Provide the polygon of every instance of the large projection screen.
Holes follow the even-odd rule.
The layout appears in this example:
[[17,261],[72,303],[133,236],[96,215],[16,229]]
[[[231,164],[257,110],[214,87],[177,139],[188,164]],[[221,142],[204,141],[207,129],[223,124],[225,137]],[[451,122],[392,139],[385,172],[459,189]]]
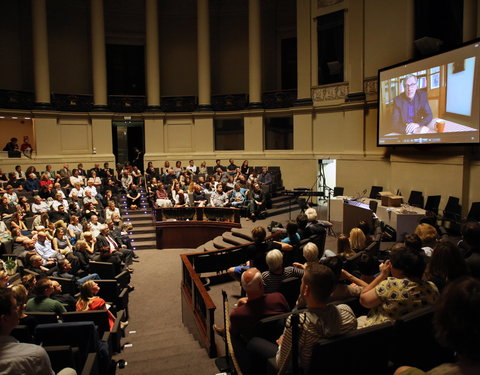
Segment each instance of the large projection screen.
[[416,145],[421,144],[466,144],[479,142],[480,72],[480,40],[457,49],[420,60],[400,64],[379,70],[379,100],[377,144],[383,146]]

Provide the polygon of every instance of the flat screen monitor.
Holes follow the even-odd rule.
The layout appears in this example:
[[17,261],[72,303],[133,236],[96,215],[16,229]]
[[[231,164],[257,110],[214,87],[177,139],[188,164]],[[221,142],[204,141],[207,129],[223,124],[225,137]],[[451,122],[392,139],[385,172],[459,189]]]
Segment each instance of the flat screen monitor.
[[378,71],[379,89],[378,132],[377,142],[378,146],[389,146],[431,144],[466,144],[479,142],[480,100],[480,41],[478,40],[453,50],[419,60],[401,63]]

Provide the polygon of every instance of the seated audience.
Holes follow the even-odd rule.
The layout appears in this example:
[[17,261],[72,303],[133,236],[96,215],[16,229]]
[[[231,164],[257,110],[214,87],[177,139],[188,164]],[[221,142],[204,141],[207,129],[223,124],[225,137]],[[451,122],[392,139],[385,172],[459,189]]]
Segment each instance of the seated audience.
[[458,248],[454,244],[447,240],[440,240],[436,245],[432,253],[430,261],[425,272],[426,278],[436,285],[440,292],[445,288],[448,283],[462,276],[467,275],[468,271],[466,262]]
[[223,187],[221,183],[219,183],[216,188],[216,191],[211,194],[210,201],[210,205],[214,207],[224,207],[229,205],[229,200],[227,194],[223,191]]
[[175,194],[171,194],[174,196],[174,203],[175,201],[174,207],[188,207],[190,203],[188,194],[184,192],[184,190],[183,189],[179,189]]
[[[80,286],[80,297],[76,304],[76,311],[85,311],[104,310],[108,310],[107,307],[105,300],[97,296],[98,292],[100,291],[100,287],[98,285],[95,281],[91,280],[87,281]],[[110,330],[112,329],[115,322],[115,318],[112,313],[108,311],[108,318],[109,322]]]
[[238,301],[238,307],[233,310],[230,315],[230,323],[231,321],[230,331],[232,335],[241,337],[246,342],[255,335],[256,324],[262,319],[271,316],[284,313],[290,310],[287,302],[282,294],[276,293],[265,294],[261,273],[257,268],[251,268],[242,274],[241,280],[242,286],[246,293],[247,297]]
[[322,260],[321,263],[331,269],[335,275],[337,279],[337,284],[333,291],[328,300],[330,301],[337,301],[346,299],[352,297],[356,297],[360,296],[361,291],[369,284],[356,277],[344,269],[343,268],[343,262],[341,256],[332,256],[334,257],[329,257]]
[[268,168],[266,167],[262,167],[262,171],[261,172],[258,176],[257,178],[257,182],[262,186],[265,185],[269,186],[273,182],[272,175],[268,172]]
[[37,235],[37,241],[35,245],[35,251],[42,257],[44,266],[52,266],[59,260],[65,258],[62,254],[54,250],[51,246],[51,242],[47,240],[47,236],[46,236],[45,232],[41,231]]
[[319,253],[317,245],[311,242],[309,242],[303,246],[303,257],[306,261],[307,262],[303,264],[297,262],[293,263],[293,266],[299,268],[305,269],[306,266],[310,263],[318,263],[319,261]]
[[438,234],[436,229],[432,226],[426,223],[422,223],[417,226],[415,230],[415,234],[419,237],[422,242],[422,249],[427,256],[431,256],[436,244],[438,238]]
[[80,239],[83,231],[83,228],[79,221],[79,217],[73,214],[70,218],[70,222],[67,227],[67,231],[69,238],[71,244],[74,245],[75,242]]
[[462,229],[462,236],[465,248],[468,249],[465,254],[465,258],[470,272],[473,277],[480,278],[480,223],[471,221],[465,224]]
[[40,188],[40,183],[37,177],[34,173],[30,173],[24,183],[24,190],[31,193],[36,194],[39,192]]
[[105,262],[113,264],[115,274],[117,275],[122,272],[123,266],[122,266],[120,257],[117,252],[117,254],[113,254],[110,249],[110,245],[101,246],[97,243],[95,246],[95,254],[92,258],[93,261]]
[[366,246],[366,239],[365,235],[361,229],[356,227],[355,227],[351,229],[349,236],[350,245],[352,250],[356,253],[364,250]]
[[19,319],[19,325],[23,325],[27,326],[30,334],[32,335],[34,334],[34,330],[37,324],[38,324],[36,318],[33,316],[25,314],[26,304],[29,298],[29,294],[27,290],[24,285],[20,284],[15,284],[17,285],[12,286],[12,294],[16,301],[17,302]]
[[[302,297],[306,302],[307,312],[301,313],[299,317],[299,333],[298,362],[299,366],[303,371],[307,371],[310,364],[313,345],[322,338],[340,335],[356,329],[357,327],[357,321],[353,312],[349,306],[343,304],[339,305],[328,304],[327,302],[337,282],[336,278],[331,269],[323,265],[316,263],[308,264],[302,279],[301,292]],[[291,318],[289,317],[286,323],[286,327],[282,336],[277,341],[279,345],[276,357],[277,366],[280,370],[287,369],[290,365],[292,345],[292,339]]]
[[55,231],[53,240],[52,241],[52,248],[56,251],[60,252],[61,254],[65,256],[68,254],[72,253],[73,249],[69,239],[67,235],[65,233],[65,229],[62,227],[58,227]]
[[354,250],[352,250],[350,242],[350,240],[346,235],[342,234],[340,234],[337,239],[337,254],[343,258],[348,259],[352,257],[356,254]]
[[252,236],[254,244],[248,246],[246,250],[248,260],[246,265],[243,265],[235,267],[231,267],[228,272],[234,279],[239,280],[243,272],[250,267],[256,267],[261,272],[267,271],[268,267],[266,261],[266,253],[271,250],[276,249],[280,250],[283,248],[279,242],[266,241],[266,232],[264,228],[259,226],[252,229]]
[[62,204],[58,205],[57,210],[53,210],[48,213],[49,217],[49,222],[53,223],[56,227],[60,226],[66,228],[68,223],[70,222],[70,214],[66,211],[66,207]]
[[139,190],[138,192],[137,187],[135,184],[131,184],[131,186],[127,194],[127,204],[130,209],[137,209],[140,205],[140,200],[141,196]]
[[45,278],[41,278],[43,279],[38,280],[35,287],[35,297],[28,300],[26,308],[26,312],[55,312],[59,316],[66,311],[65,307],[59,302],[51,298],[52,293],[54,293],[54,286],[52,280]]
[[256,221],[256,219],[263,215],[263,213],[266,209],[266,197],[258,183],[253,184],[253,188],[250,193],[250,198],[248,208],[249,217],[252,221]]
[[202,187],[200,185],[196,184],[194,185],[193,198],[193,202],[195,206],[201,207],[205,207],[207,203],[207,199],[206,194]]
[[426,265],[425,261],[419,252],[405,247],[400,244],[392,249],[390,259],[380,266],[380,274],[376,277],[374,281],[364,288],[361,294],[360,301],[363,306],[371,309],[364,323],[359,323],[359,326],[369,326],[382,323],[388,321],[394,321],[402,316],[419,308],[429,305],[433,305],[438,297],[438,288],[431,282],[422,280]]
[[278,291],[281,283],[284,280],[292,277],[299,278],[303,277],[303,270],[291,266],[285,267],[283,265],[283,255],[281,251],[275,249],[268,252],[266,256],[266,262],[268,266],[268,271],[262,272],[262,277],[264,285],[264,293],[272,293]]
[[107,224],[102,224],[100,227],[100,232],[96,239],[96,246],[104,248],[107,247],[112,255],[118,255],[121,260],[127,265],[129,265],[132,263],[133,255],[134,255],[133,250],[127,249],[120,239],[115,238],[110,232],[109,228]]
[[[20,343],[10,335],[11,331],[19,324],[19,307],[10,288],[0,288],[0,315],[2,318],[0,321],[0,373],[7,375],[21,374],[24,375],[50,375],[54,374],[47,352],[41,346],[25,343]],[[70,375],[77,374],[75,370],[69,368],[65,368],[56,374],[61,375]]]
[[64,259],[59,261],[57,265],[57,271],[53,272],[53,276],[68,279],[74,280],[78,285],[80,285],[89,280],[96,280],[101,279],[97,273],[89,274],[80,278],[76,277],[73,270],[72,271],[72,266],[68,259]]
[[22,219],[18,212],[16,212],[12,214],[10,221],[10,230],[17,229],[19,229],[22,235],[29,236],[33,233],[27,229],[25,222]]
[[33,214],[41,214],[41,213],[49,211],[49,207],[47,204],[40,196],[36,195],[35,197],[34,195],[34,201],[31,206],[31,210]]
[[90,220],[87,225],[88,227],[88,229],[92,234],[95,239],[100,233],[100,229],[102,225],[97,215],[92,215],[90,218]]
[[379,271],[379,267],[380,263],[377,258],[363,251],[357,262],[358,270],[360,274],[360,279],[368,284],[372,282],[375,278]]
[[246,200],[246,195],[248,190],[244,188],[241,188],[239,184],[235,184],[232,190],[229,191],[230,199],[230,205],[233,207],[239,207],[243,206]]
[[50,275],[53,271],[55,268],[51,270],[43,265],[43,261],[40,255],[36,254],[32,255],[28,258],[28,263],[26,266],[27,269],[33,272],[42,277],[46,277]]
[[423,375],[427,374],[434,375],[472,375],[480,373],[480,322],[478,318],[480,315],[480,280],[471,277],[466,278],[460,278],[451,282],[446,288],[435,307],[434,320],[434,327],[437,340],[443,345],[451,349],[456,353],[457,363],[445,363],[427,372],[414,368],[403,366],[396,370],[395,375]]
[[67,311],[75,311],[75,299],[72,295],[67,293],[63,293],[62,287],[60,283],[56,280],[52,280],[53,287],[54,291],[50,297],[64,305]]
[[16,204],[9,201],[8,197],[3,196],[0,201],[0,210],[1,218],[2,220],[6,220],[10,218],[16,211]]
[[105,219],[108,220],[112,218],[115,214],[119,216],[121,219],[121,216],[119,208],[117,208],[114,201],[112,200],[108,202],[108,206],[105,210]]

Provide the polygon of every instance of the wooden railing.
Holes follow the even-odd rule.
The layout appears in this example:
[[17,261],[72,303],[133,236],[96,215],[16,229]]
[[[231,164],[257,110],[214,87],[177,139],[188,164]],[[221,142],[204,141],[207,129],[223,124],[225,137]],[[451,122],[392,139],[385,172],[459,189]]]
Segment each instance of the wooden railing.
[[[245,248],[253,243],[246,244],[212,251],[184,254],[180,255],[182,262],[181,298],[182,302],[182,321],[202,347],[204,347],[210,357],[215,357],[217,353],[213,328],[216,306],[207,291],[201,279],[201,274],[212,273],[217,273],[213,276],[209,276],[214,285],[216,279],[220,279],[226,276],[226,272],[228,268],[239,265],[246,262],[247,258]],[[279,233],[271,235],[267,240],[275,238]]]
[[214,315],[216,307],[204,286],[198,274],[194,270],[189,258],[186,254],[180,255],[182,262],[182,274],[181,291],[182,313],[182,321],[194,337],[207,351],[208,355],[212,358],[216,356],[217,352],[215,344],[213,328],[214,320]]
[[240,223],[240,209],[236,208],[222,207],[179,207],[175,208],[156,208],[154,211],[156,221],[177,220],[186,221],[184,220],[205,221]]

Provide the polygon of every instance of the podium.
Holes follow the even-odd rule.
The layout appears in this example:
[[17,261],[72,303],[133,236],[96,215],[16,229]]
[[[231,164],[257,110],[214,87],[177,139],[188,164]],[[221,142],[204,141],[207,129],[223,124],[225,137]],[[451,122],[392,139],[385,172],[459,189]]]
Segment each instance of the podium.
[[351,229],[357,226],[360,221],[364,221],[368,223],[370,227],[373,227],[373,212],[370,208],[369,205],[359,201],[351,200],[345,200],[343,206],[343,233],[347,235],[350,233]]

